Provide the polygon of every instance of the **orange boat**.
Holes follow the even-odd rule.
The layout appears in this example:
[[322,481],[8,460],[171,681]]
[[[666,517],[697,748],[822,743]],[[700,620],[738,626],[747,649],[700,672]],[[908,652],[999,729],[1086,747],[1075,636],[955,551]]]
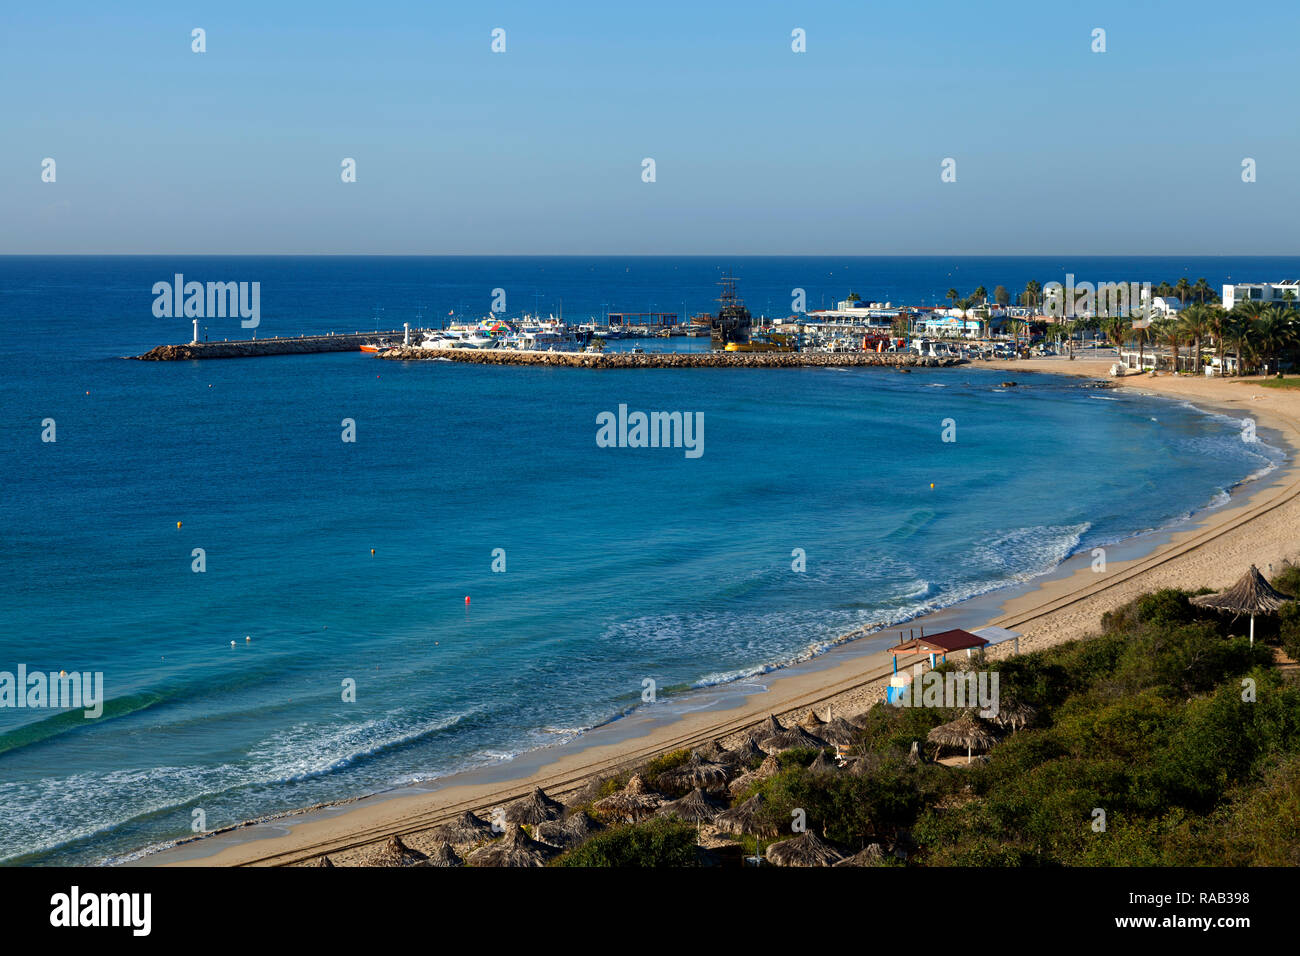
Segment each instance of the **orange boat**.
[[360,345],[360,351],[363,352],[378,353],[382,347],[377,345],[365,344]]

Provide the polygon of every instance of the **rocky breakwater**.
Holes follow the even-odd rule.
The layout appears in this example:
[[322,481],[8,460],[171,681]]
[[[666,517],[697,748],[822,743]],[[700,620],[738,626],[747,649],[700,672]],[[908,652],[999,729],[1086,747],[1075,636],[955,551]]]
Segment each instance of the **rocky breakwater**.
[[530,365],[589,368],[744,368],[869,367],[910,368],[917,367],[947,367],[967,363],[964,359],[922,357],[912,353],[851,352],[847,353],[802,352],[790,353],[767,352],[759,353],[711,352],[677,353],[605,353],[535,352],[515,350],[392,348],[379,353],[379,358],[399,361],[422,360],[438,360],[491,365]]
[[308,354],[330,352],[356,351],[364,344],[376,343],[385,338],[396,337],[401,338],[401,330],[391,332],[306,336],[295,338],[276,338],[195,343],[159,346],[135,358],[147,361],[176,361],[225,358],[240,358],[289,354]]

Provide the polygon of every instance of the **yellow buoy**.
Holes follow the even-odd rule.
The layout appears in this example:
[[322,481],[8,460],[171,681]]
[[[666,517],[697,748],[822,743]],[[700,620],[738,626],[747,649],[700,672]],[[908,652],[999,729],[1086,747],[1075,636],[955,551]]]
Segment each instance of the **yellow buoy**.
[[177,521],[176,525],[179,530],[182,526],[182,522],[181,521]]
[[935,486],[935,484],[934,483],[930,483],[930,487],[932,490]]
[[373,556],[375,553],[375,549],[371,548],[373,549],[370,549],[370,552]]

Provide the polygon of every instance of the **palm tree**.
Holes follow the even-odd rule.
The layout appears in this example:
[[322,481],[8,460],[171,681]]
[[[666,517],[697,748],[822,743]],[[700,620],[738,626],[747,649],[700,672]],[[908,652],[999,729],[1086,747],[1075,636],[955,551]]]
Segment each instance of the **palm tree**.
[[987,301],[988,294],[986,289],[982,284],[973,291],[973,298],[976,299],[978,304],[982,304]]
[[1175,285],[1174,290],[1179,297],[1180,303],[1185,304],[1187,299],[1191,293],[1191,286],[1186,277],[1181,277]]
[[1223,374],[1223,360],[1224,340],[1228,327],[1227,313],[1219,306],[1212,305],[1205,307],[1205,317],[1206,329],[1215,342],[1215,356],[1221,374]]
[[1152,328],[1158,340],[1169,346],[1171,353],[1171,367],[1173,371],[1177,372],[1180,355],[1179,348],[1183,340],[1183,333],[1177,319],[1165,318],[1153,323]]
[[1137,342],[1139,349],[1139,355],[1138,370],[1142,371],[1144,364],[1144,348],[1149,336],[1149,327],[1145,326],[1136,326],[1132,328],[1132,337]]
[[1042,288],[1041,284],[1036,280],[1029,280],[1026,285],[1024,294],[1027,305],[1036,308]]
[[1018,350],[1020,334],[1025,329],[1025,323],[1019,320],[1012,320],[1005,325],[1005,330],[1013,336],[1014,347]]
[[1203,305],[1194,304],[1185,309],[1178,320],[1181,326],[1185,340],[1193,344],[1194,371],[1199,373],[1201,369],[1201,341],[1208,331],[1205,309]]
[[1213,296],[1213,290],[1204,277],[1197,279],[1192,288],[1192,292],[1199,295],[1201,304],[1204,305],[1205,301],[1207,295]]
[[1258,317],[1248,325],[1247,339],[1253,341],[1254,348],[1264,361],[1264,373],[1268,373],[1269,360],[1277,358],[1280,353],[1294,345],[1297,339],[1295,318],[1291,310],[1286,306],[1272,305],[1262,311]]
[[954,288],[950,288],[946,294],[946,298],[950,300],[954,305],[960,296],[959,292]]
[[1121,349],[1128,332],[1131,331],[1131,324],[1123,319],[1116,317],[1102,320],[1102,330],[1107,339],[1113,344],[1117,351]]

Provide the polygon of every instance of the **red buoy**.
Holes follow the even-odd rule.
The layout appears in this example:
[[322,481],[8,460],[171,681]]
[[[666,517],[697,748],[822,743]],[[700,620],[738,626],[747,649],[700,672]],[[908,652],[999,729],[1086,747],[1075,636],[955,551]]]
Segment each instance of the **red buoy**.
[[465,603],[467,606],[470,605],[471,601],[470,596],[466,596],[465,599]]

